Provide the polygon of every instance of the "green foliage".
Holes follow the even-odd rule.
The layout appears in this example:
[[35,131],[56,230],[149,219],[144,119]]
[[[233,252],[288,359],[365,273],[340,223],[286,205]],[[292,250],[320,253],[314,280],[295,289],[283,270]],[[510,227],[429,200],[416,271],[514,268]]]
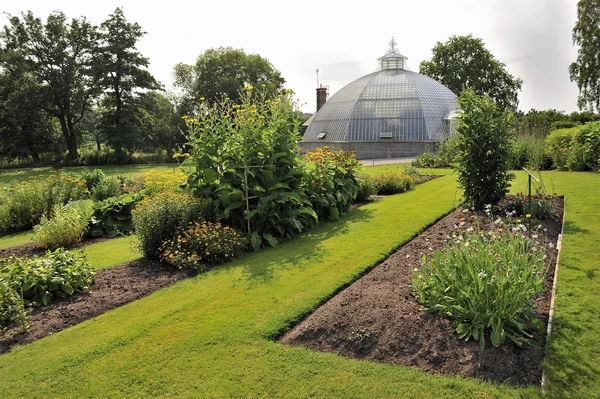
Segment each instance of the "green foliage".
[[28,229],[39,222],[43,215],[49,218],[55,205],[62,205],[72,201],[89,198],[89,194],[85,182],[78,179],[70,173],[52,173],[47,179],[38,179],[34,177],[20,183],[5,187],[0,196],[3,200],[0,204],[0,231],[16,231]]
[[13,289],[9,284],[0,278],[0,334],[10,325],[14,323],[20,326],[21,331],[27,329],[27,313],[24,307],[24,304],[20,294]]
[[11,289],[18,293],[22,293],[25,305],[46,305],[54,298],[62,298],[73,295],[76,291],[88,288],[94,273],[81,251],[77,252],[58,249],[54,251],[48,251],[44,257],[22,258],[13,257],[0,259],[0,283],[6,282]]
[[365,173],[362,173],[357,175],[358,188],[357,193],[355,199],[356,202],[364,202],[368,200],[373,195],[377,194],[377,188],[374,182],[371,178],[371,176]]
[[468,89],[459,98],[460,113],[457,122],[458,148],[457,161],[458,180],[464,191],[465,202],[469,205],[481,210],[488,204],[497,204],[505,195],[508,190],[509,182],[514,176],[509,173],[509,156],[511,139],[510,122],[512,115],[510,111],[501,108],[487,95],[480,97]]
[[561,121],[557,121],[552,123],[551,126],[551,130],[566,129],[574,128],[575,127],[579,126],[579,123],[577,122],[572,121],[568,120],[563,120]]
[[341,214],[345,213],[356,196],[359,184],[356,173],[360,166],[353,151],[341,150],[330,150],[325,146],[324,148],[318,148],[313,152],[309,152],[304,155],[304,165],[303,188],[320,220],[337,220]]
[[570,65],[569,69],[571,81],[576,81],[579,89],[578,105],[580,109],[592,110],[600,111],[600,61],[598,57],[600,50],[600,44],[598,41],[598,31],[600,28],[600,5],[597,0],[579,0],[577,4],[577,20],[572,33],[573,44],[579,46],[577,60]]
[[133,221],[140,250],[147,258],[158,258],[159,254],[158,250],[163,242],[176,236],[178,230],[186,226],[190,222],[203,217],[203,207],[201,201],[197,199],[190,193],[179,193],[167,191],[163,191],[151,196],[147,197],[142,200],[133,211]]
[[84,181],[87,187],[88,191],[93,192],[94,188],[100,184],[104,182],[106,176],[104,172],[100,169],[96,169],[92,170],[86,170],[80,175],[80,179]]
[[488,94],[502,109],[507,107],[513,109],[517,108],[518,101],[517,97],[522,85],[522,80],[511,75],[506,68],[505,64],[499,61],[485,48],[483,40],[470,36],[459,36],[453,35],[446,43],[437,42],[432,50],[433,56],[430,61],[422,61],[419,67],[420,73],[428,76],[446,86],[458,96],[465,90],[471,90],[479,95]]
[[583,153],[582,154],[583,162],[585,165],[585,170],[600,171],[600,122],[591,122],[582,126],[576,133],[573,138],[573,147],[576,149],[581,149]]
[[308,198],[301,190],[303,171],[296,158],[298,147],[298,128],[291,99],[291,90],[272,100],[267,98],[267,92],[247,86],[239,99],[240,104],[236,104],[231,100],[224,100],[210,107],[205,103],[199,119],[187,118],[189,143],[192,157],[186,165],[192,165],[186,185],[205,201],[211,216],[231,227],[246,232],[252,245],[257,250],[262,244],[277,245],[278,240],[302,232],[316,221],[317,217]]
[[133,231],[133,222],[132,213],[137,204],[145,197],[145,191],[125,194],[120,196],[107,198],[106,200],[94,203],[94,210],[90,224],[89,235],[93,237],[113,237],[127,234]]
[[122,181],[116,176],[111,176],[106,178],[100,183],[96,185],[92,191],[92,199],[95,201],[102,201],[106,199],[111,197],[115,197],[121,195],[122,187]]
[[161,261],[168,263],[178,268],[193,271],[204,271],[207,265],[211,266],[224,263],[232,260],[241,254],[248,243],[243,234],[227,226],[207,221],[191,223],[177,238],[165,240],[159,249]]
[[152,90],[159,89],[160,85],[148,71],[149,60],[141,55],[136,48],[136,43],[145,34],[138,23],[131,23],[127,21],[121,8],[116,8],[106,21],[101,24],[99,34],[100,56],[96,66],[99,78],[99,86],[105,90],[105,95],[102,101],[103,111],[100,125],[101,130],[109,145],[115,149],[117,154],[121,154],[124,148],[132,150],[143,145],[142,134],[144,130],[142,126],[143,115],[138,107],[136,90]]
[[521,169],[525,167],[536,170],[544,170],[551,169],[552,165],[552,160],[546,152],[545,142],[540,138],[533,136],[517,136],[512,140],[509,155],[509,169]]
[[282,91],[285,80],[277,69],[266,59],[257,54],[247,54],[241,49],[234,49],[230,47],[210,48],[198,57],[195,65],[188,65],[181,63],[177,64],[174,69],[175,86],[183,90],[183,96],[180,100],[180,109],[188,114],[196,113],[202,106],[201,98],[205,98],[211,105],[228,97],[235,103],[242,103],[244,88],[248,85],[256,87],[263,87],[268,98],[275,98],[277,93]]
[[505,208],[509,211],[514,211],[516,216],[524,217],[528,216],[535,220],[544,220],[550,218],[553,214],[553,210],[551,204],[546,199],[533,197],[530,204],[528,198],[524,196],[518,195],[515,199],[508,203]]
[[429,146],[427,145],[424,152],[423,153],[418,155],[414,161],[412,163],[413,166],[418,167],[435,167],[436,159],[437,159],[436,155],[432,153]]
[[375,185],[378,194],[385,195],[390,195],[407,191],[413,188],[416,182],[408,175],[397,171],[385,171],[376,173],[371,176],[371,179]]
[[579,128],[572,128],[570,129],[562,129],[551,132],[545,139],[546,148],[546,152],[552,160],[554,168],[561,170],[568,170],[568,161],[571,153],[572,145],[572,139]]
[[527,237],[525,225],[509,218],[506,224],[499,217],[488,231],[482,232],[477,224],[465,228],[462,222],[442,251],[437,250],[427,264],[425,256],[420,271],[415,268],[412,289],[416,292],[418,302],[426,306],[425,311],[451,317],[459,337],[466,340],[472,338],[479,342],[482,351],[485,345],[485,337],[488,333],[492,345],[497,347],[508,339],[519,347],[525,344],[539,347],[526,330],[526,323],[530,323],[543,332],[543,325],[537,318],[532,298],[544,291],[545,271],[544,267],[545,245],[538,232],[533,232],[531,239]]
[[63,205],[58,203],[53,209],[52,215],[50,218],[43,214],[39,224],[34,227],[35,234],[33,239],[37,246],[44,248],[54,249],[60,247],[67,248],[81,242],[87,230],[93,213],[92,204],[87,201],[80,201]]

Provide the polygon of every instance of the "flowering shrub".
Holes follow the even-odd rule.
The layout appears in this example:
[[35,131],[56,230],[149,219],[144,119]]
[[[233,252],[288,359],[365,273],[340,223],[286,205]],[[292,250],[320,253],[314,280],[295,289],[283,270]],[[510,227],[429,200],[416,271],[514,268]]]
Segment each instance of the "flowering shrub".
[[451,317],[460,339],[476,339],[483,351],[485,344],[485,337],[488,333],[492,344],[497,347],[507,339],[519,346],[526,344],[537,346],[526,329],[526,321],[543,331],[543,326],[537,318],[532,298],[543,291],[545,247],[544,237],[536,230],[528,237],[527,228],[520,219],[513,220],[511,212],[505,221],[497,217],[488,231],[481,231],[477,224],[467,227],[464,218],[448,240],[443,250],[435,252],[429,262],[424,257],[420,272],[415,268],[412,289],[417,293],[417,301],[425,306],[425,311]]
[[146,257],[153,258],[158,258],[159,255],[158,250],[163,242],[175,236],[178,230],[192,221],[203,217],[203,209],[201,201],[196,198],[190,193],[186,193],[167,191],[162,191],[152,196],[147,197],[142,200],[133,211],[133,222],[136,232],[136,236],[141,250]]
[[240,254],[247,245],[247,241],[243,234],[229,227],[220,224],[207,221],[190,223],[189,227],[174,239],[166,240],[159,249],[161,261],[168,263],[178,268],[193,271],[205,271],[205,265],[217,265],[232,260]]
[[150,170],[144,177],[144,188],[147,194],[151,195],[151,194],[166,190],[171,191],[178,191],[181,184],[185,182],[187,176],[180,170],[162,172],[154,170]]
[[33,177],[26,181],[5,187],[2,196],[5,200],[0,205],[0,231],[15,231],[27,229],[38,223],[43,215],[50,216],[55,204],[65,204],[70,201],[90,198],[90,194],[84,181],[78,179],[70,174],[60,172],[60,171],[43,180]]
[[61,247],[67,248],[72,246],[82,240],[88,228],[93,211],[92,204],[88,202],[82,202],[72,203],[65,205],[59,204],[55,205],[52,215],[50,218],[45,215],[42,216],[40,223],[34,227],[35,233],[33,240],[38,247],[53,249]]
[[210,216],[246,233],[255,250],[266,244],[277,245],[279,239],[291,236],[311,227],[317,218],[305,193],[301,189],[303,171],[296,158],[298,136],[298,123],[294,113],[294,104],[291,99],[291,89],[273,99],[267,98],[266,91],[247,86],[238,103],[225,99],[211,106],[204,100],[198,118],[186,117],[191,158],[185,162],[186,166],[191,166],[186,185],[206,202]]
[[317,149],[313,152],[309,152],[304,155],[303,166],[304,164],[303,188],[307,194],[320,220],[328,219],[337,220],[341,214],[348,210],[350,204],[357,194],[359,184],[356,174],[360,167],[360,163],[356,159],[355,152],[346,150],[331,150],[327,147]]
[[384,195],[389,195],[404,192],[413,188],[416,182],[411,177],[406,174],[395,171],[386,171],[375,173],[371,178],[374,183],[378,193]]
[[22,258],[13,257],[0,259],[0,284],[6,284],[12,290],[20,295],[22,294],[25,305],[46,305],[55,297],[66,297],[71,295],[75,292],[89,287],[94,272],[81,251],[75,252],[58,249],[52,252],[48,251],[44,257]]

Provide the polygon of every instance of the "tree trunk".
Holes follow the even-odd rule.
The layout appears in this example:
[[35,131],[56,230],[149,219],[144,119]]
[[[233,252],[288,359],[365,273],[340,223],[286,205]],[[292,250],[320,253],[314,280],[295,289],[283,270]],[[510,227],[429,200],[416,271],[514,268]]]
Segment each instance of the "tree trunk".
[[60,125],[68,152],[68,160],[74,160],[78,159],[77,145],[76,141],[76,137],[73,131],[73,127],[71,123],[68,123],[67,116],[59,116]]

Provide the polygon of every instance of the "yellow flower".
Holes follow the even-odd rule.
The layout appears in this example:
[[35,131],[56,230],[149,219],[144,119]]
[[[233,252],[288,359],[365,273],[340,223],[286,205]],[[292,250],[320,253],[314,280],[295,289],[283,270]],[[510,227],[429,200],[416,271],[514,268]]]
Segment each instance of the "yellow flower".
[[261,84],[261,88],[262,86],[263,88],[267,86],[265,84]]
[[200,101],[205,101],[205,98],[204,97],[200,97]]
[[292,93],[293,92],[292,89],[288,88],[286,88],[285,91],[285,93]]
[[530,218],[531,216],[531,214],[526,214],[525,216],[526,218]]
[[249,91],[253,90],[253,86],[252,85],[248,85],[244,88],[248,91]]

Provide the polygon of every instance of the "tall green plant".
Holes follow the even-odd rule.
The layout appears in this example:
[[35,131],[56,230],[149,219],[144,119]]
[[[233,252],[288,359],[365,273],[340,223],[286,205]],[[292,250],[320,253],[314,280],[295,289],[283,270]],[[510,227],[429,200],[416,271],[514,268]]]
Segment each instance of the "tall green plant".
[[212,107],[205,102],[198,118],[187,118],[189,144],[192,157],[186,164],[192,165],[186,184],[200,197],[205,199],[210,213],[216,218],[237,229],[244,229],[255,250],[265,243],[277,246],[278,239],[299,233],[314,223],[317,218],[306,195],[300,190],[303,172],[296,158],[299,137],[297,121],[294,117],[294,104],[289,90],[272,100],[267,98],[264,90],[257,90],[247,85],[237,104],[226,98]]
[[512,116],[511,112],[505,109],[501,109],[488,95],[478,96],[472,91],[468,90],[463,92],[459,98],[460,112],[457,122],[458,178],[460,184],[464,191],[465,203],[478,209],[483,209],[486,204],[496,204],[508,193],[509,182],[514,176],[509,171],[509,165],[511,138],[510,124]]

